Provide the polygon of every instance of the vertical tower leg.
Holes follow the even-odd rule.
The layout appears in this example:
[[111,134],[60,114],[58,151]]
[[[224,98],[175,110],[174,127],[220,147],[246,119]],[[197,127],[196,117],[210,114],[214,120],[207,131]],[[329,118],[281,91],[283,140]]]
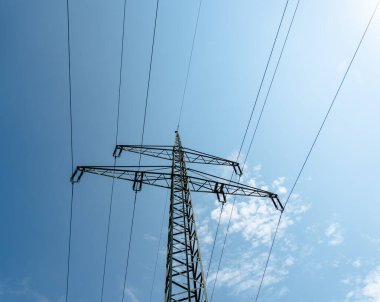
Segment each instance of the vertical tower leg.
[[167,252],[166,276],[165,289],[165,302],[183,301],[208,302],[205,281],[202,264],[194,214],[188,182],[187,173],[182,147],[179,135],[180,134],[176,133],[176,140],[173,153],[171,190]]

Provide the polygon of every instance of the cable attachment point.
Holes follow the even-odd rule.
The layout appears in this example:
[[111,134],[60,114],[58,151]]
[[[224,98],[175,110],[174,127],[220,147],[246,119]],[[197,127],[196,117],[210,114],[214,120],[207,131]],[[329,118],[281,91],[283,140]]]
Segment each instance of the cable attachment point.
[[233,163],[233,166],[232,164],[235,173],[236,175],[241,176],[243,173],[241,168],[240,167],[239,163]]
[[84,173],[84,169],[80,168],[82,167],[77,167],[73,174],[72,175],[70,179],[70,182],[73,183],[79,183],[79,182],[81,178]]
[[271,195],[270,197],[276,209],[282,212],[284,211],[284,207],[280,201],[277,195]]
[[142,187],[144,172],[136,171],[135,173],[135,177],[133,183],[133,189],[136,193],[137,192],[141,191]]
[[223,188],[224,190],[224,184],[219,183],[215,183],[214,192],[215,193],[216,193],[219,203],[220,201],[223,204],[227,202],[226,198]]
[[117,158],[121,156],[122,150],[122,149],[118,144],[117,147],[116,145],[113,153],[113,157]]

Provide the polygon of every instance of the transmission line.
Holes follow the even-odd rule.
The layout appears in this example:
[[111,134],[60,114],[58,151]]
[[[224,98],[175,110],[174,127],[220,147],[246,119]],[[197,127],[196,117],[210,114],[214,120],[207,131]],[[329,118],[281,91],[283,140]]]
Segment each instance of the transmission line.
[[[144,138],[145,132],[146,119],[148,104],[150,88],[152,65],[154,50],[155,40],[156,34],[157,20],[159,5],[159,0],[157,0],[156,3],[155,15],[153,35],[151,49],[149,68],[148,77],[147,87],[146,91],[145,104],[143,122],[141,137],[141,145],[143,145]],[[124,276],[124,281],[122,298],[122,302],[124,301],[126,284],[129,263],[131,243],[132,239],[134,222],[135,210],[137,198],[137,191],[135,191],[134,203],[133,204],[132,218],[129,235],[128,248],[126,264]],[[142,153],[139,156],[139,161],[138,165],[140,170],[141,165]]]
[[[301,167],[284,205],[284,211],[287,204],[297,184],[307,162],[310,156],[317,141],[322,130],[339,94],[345,80],[355,58],[358,52],[375,15],[379,5],[380,1],[378,1],[375,7],[367,25],[363,33],[354,53],[348,66],[341,81],[335,94],[319,129],[308,152],[306,157]],[[267,259],[260,283],[256,297],[255,301],[257,302],[260,294],[263,282],[272,252],[275,241],[279,228],[283,214],[283,211],[279,218],[276,228],[275,232]]]
[[[238,161],[240,157],[241,153],[252,118],[260,95],[264,80],[265,80],[268,69],[274,50],[275,46],[277,42],[279,33],[288,7],[289,0],[287,0],[281,16],[281,19],[277,29],[276,33],[266,65],[259,87],[250,115],[238,153],[237,160]],[[217,229],[215,234],[214,239],[212,250],[208,266],[207,275],[208,276],[213,256],[214,253],[215,243],[218,234],[221,218],[223,212],[224,206],[222,205],[218,220]],[[210,302],[212,299],[213,295],[222,257],[226,240],[226,237],[228,233],[229,223],[228,223],[226,236],[223,244],[222,251],[220,258],[216,275],[216,278],[214,282]],[[236,199],[235,196],[232,209],[233,210]],[[243,169],[247,158],[246,156],[242,169]],[[240,182],[240,176],[238,182]],[[284,45],[286,43],[286,39],[285,41]],[[230,217],[229,221],[232,218]],[[232,181],[232,174],[231,179]],[[232,211],[231,214],[232,216]],[[206,279],[207,281],[207,276]]]
[[[123,9],[122,33],[121,42],[120,64],[119,73],[118,95],[117,106],[116,128],[115,141],[116,146],[118,142],[119,126],[120,108],[121,95],[122,73],[123,68],[124,46],[125,29],[126,9],[126,5],[127,1],[124,0]],[[112,214],[113,199],[115,180],[116,179],[112,178],[111,192],[110,196],[110,200],[108,212],[107,230],[106,239],[106,243],[104,259],[103,266],[102,280],[101,293],[101,302],[103,301],[104,293],[105,276],[107,264],[109,237]],[[114,166],[115,168],[117,159],[118,158],[114,157]]]
[[[67,30],[67,40],[68,62],[68,73],[69,95],[69,110],[70,132],[70,145],[71,167],[71,174],[74,170],[74,160],[73,137],[73,126],[72,105],[72,101],[71,68],[71,56],[70,33],[70,19],[69,0],[66,0],[66,8]],[[70,269],[71,251],[72,226],[73,211],[74,189],[74,185],[75,184],[71,183],[71,194],[70,203],[69,226],[68,250],[67,259],[66,285],[65,301],[68,302],[69,288]]]
[[245,141],[248,130],[250,126],[251,121],[256,108],[256,107],[261,91],[263,85],[268,69],[273,53],[277,40],[287,9],[289,1],[290,0],[287,0],[281,17],[281,20],[277,29],[276,35],[273,43],[272,46],[266,65],[259,87],[253,106],[250,115],[247,125],[239,151],[239,155],[240,155],[243,145]]
[[253,142],[263,114],[272,86],[282,57],[292,26],[301,0],[297,0],[297,4],[293,14],[286,36],[278,59],[276,65],[274,72],[272,76],[270,84],[266,94],[266,96],[257,121],[255,127],[254,132],[251,139],[247,153],[247,157],[249,153],[250,153]]
[[193,36],[191,48],[190,55],[188,63],[186,76],[184,88],[182,96],[182,98],[179,116],[177,126],[177,131],[179,130],[182,114],[185,96],[186,96],[187,88],[188,81],[189,75],[192,59],[194,46],[197,33],[198,26],[200,13],[203,0],[200,0],[198,8],[196,21],[195,28]]
[[[151,74],[153,58],[155,41],[156,32],[157,20],[159,4],[159,0],[157,0],[156,5],[155,15],[154,26],[152,43],[151,48],[150,60],[149,67],[148,80],[146,92],[145,102],[144,115],[142,131],[141,140],[141,146],[143,143],[145,131],[146,118],[147,112],[148,102],[150,90]],[[140,166],[141,160],[141,156],[140,154],[139,162],[139,166]]]
[[127,259],[125,272],[124,277],[124,283],[122,295],[122,302],[124,301],[125,293],[126,282],[128,267],[129,263],[130,253],[131,243],[133,230],[134,222],[135,212],[137,197],[137,191],[135,191],[133,207],[132,214],[131,226],[130,228],[128,246],[127,255]]
[[167,195],[163,213],[161,224],[161,229],[160,233],[159,240],[158,244],[156,257],[154,270],[151,288],[149,301],[151,302],[152,301],[152,297],[154,286],[156,275],[157,268],[159,255],[160,248],[162,239],[163,229],[165,219],[165,215],[168,202],[168,197],[169,193],[168,191]]

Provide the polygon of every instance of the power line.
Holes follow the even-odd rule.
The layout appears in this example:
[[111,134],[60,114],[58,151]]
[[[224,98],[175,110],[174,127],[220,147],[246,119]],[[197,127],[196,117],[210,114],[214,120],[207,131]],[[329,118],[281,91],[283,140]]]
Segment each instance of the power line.
[[243,145],[245,141],[248,130],[255,110],[264,81],[267,73],[268,69],[273,53],[277,40],[287,9],[289,1],[290,0],[287,0],[282,14],[280,23],[277,29],[276,35],[270,52],[262,78],[259,87],[255,100],[249,119],[247,125],[239,151],[239,155],[240,155]]
[[[74,170],[74,162],[73,139],[73,127],[72,104],[72,96],[71,73],[71,56],[70,33],[70,19],[69,0],[66,0],[66,7],[67,29],[67,39],[68,61],[68,67],[69,101],[69,109],[70,131],[70,145],[71,167],[72,174]],[[74,185],[75,184],[71,183],[71,195],[70,204],[69,227],[68,251],[67,260],[66,286],[65,302],[68,302],[69,288],[70,269],[71,251],[72,226],[73,211],[74,189]]]
[[124,301],[126,284],[127,275],[129,262],[130,255],[130,251],[132,238],[134,222],[135,212],[137,197],[137,191],[135,191],[134,202],[133,204],[132,217],[129,235],[128,247],[127,254],[127,259],[125,272],[124,277],[124,283],[122,297],[122,302]]
[[[101,296],[101,301],[103,301],[104,291],[105,275],[107,263],[108,250],[109,240],[110,225],[111,221],[112,211],[113,200],[114,188],[114,178],[112,178],[111,193],[110,201],[109,205],[108,214],[107,229],[106,242],[104,258],[103,267],[102,279]],[[114,161],[114,167],[116,164],[116,158]]]
[[69,287],[70,266],[71,250],[71,246],[72,228],[72,224],[73,208],[74,190],[74,186],[75,185],[71,184],[71,195],[70,208],[69,227],[69,241],[68,248],[67,265],[66,284],[66,291],[65,300],[66,302],[68,301]]
[[[323,128],[328,117],[344,82],[350,69],[355,58],[359,50],[367,32],[369,27],[370,26],[378,8],[380,1],[378,1],[368,23],[363,33],[356,49],[347,68],[341,81],[336,92],[318,131],[303,163],[289,194],[284,205],[284,211],[287,204],[297,184],[307,162]],[[269,253],[267,259],[264,270],[258,290],[255,301],[257,302],[262,286],[263,282],[272,252],[276,237],[283,214],[281,212],[277,225],[274,236]]]
[[[155,16],[153,34],[151,49],[149,68],[147,87],[146,91],[145,104],[143,122],[141,137],[141,145],[143,145],[145,130],[147,112],[149,96],[150,88],[152,65],[154,50],[155,40],[156,34],[157,20],[159,5],[159,0],[157,0],[156,3]],[[125,292],[128,270],[130,254],[131,243],[132,239],[134,222],[136,202],[137,200],[137,191],[136,191],[133,205],[132,218],[130,229],[128,245],[128,248],[126,264],[124,277],[124,281],[122,298],[122,302],[124,301]],[[140,170],[141,164],[142,154],[139,154],[139,161],[138,165]]]
[[[218,273],[220,269],[221,262],[223,255],[226,243],[227,237],[229,230],[230,224],[232,217],[233,210],[235,206],[236,200],[236,196],[234,196],[234,200],[233,201],[230,215],[229,220],[227,225],[226,234],[223,242],[222,249],[218,264],[216,275],[213,285],[211,295],[210,302],[212,301],[214,293],[215,287],[217,281],[218,275]],[[239,178],[238,183],[240,183],[240,177],[241,179],[240,175]],[[219,221],[220,223],[220,218]]]
[[116,146],[118,142],[119,126],[120,106],[121,97],[121,93],[122,73],[123,67],[124,47],[125,28],[126,12],[126,7],[127,1],[125,0],[124,1],[123,13],[122,32],[121,46],[120,61],[119,77],[118,94],[117,113],[116,133],[115,138],[115,142]]
[[[224,208],[224,204],[222,204],[219,215],[217,227],[214,238],[211,253],[210,258],[208,264],[206,276],[206,282],[207,282],[210,269],[214,252],[216,243],[216,241],[219,230],[221,219],[223,212]],[[201,302],[203,298],[203,294],[201,300]],[[231,177],[230,182],[232,179]],[[212,300],[212,295],[211,298]]]
[[247,153],[247,157],[249,153],[250,153],[253,142],[263,114],[272,86],[282,57],[292,26],[299,6],[300,0],[298,0],[297,4],[292,17],[283,45],[278,59],[276,65],[274,72],[272,76],[270,84],[262,107],[260,112],[259,117],[255,126],[254,132],[251,139],[249,147]]
[[194,46],[197,33],[198,26],[200,13],[203,0],[200,0],[199,3],[196,21],[195,28],[193,36],[191,48],[190,55],[188,63],[186,76],[184,88],[182,96],[182,98],[179,116],[177,126],[177,131],[179,130],[182,114],[185,96],[187,91],[187,87],[190,69],[191,64],[192,60]]
[[152,301],[152,297],[154,286],[156,275],[157,268],[158,262],[159,253],[162,239],[163,229],[165,218],[166,210],[168,202],[168,196],[169,192],[168,191],[167,195],[163,213],[161,224],[161,228],[160,233],[159,240],[158,244],[156,257],[154,270],[151,288],[149,301]]
[[[149,65],[148,82],[147,86],[145,102],[144,115],[142,131],[141,140],[141,146],[143,143],[145,131],[145,128],[147,111],[148,103],[150,88],[151,74],[154,49],[156,32],[157,20],[159,4],[159,0],[157,0],[156,5],[155,15],[154,26],[153,36],[151,48],[150,61]],[[141,160],[141,156],[140,154],[139,164],[140,166]]]
[[[236,161],[238,161],[240,157],[241,153],[251,121],[256,108],[256,107],[261,91],[268,69],[274,50],[275,46],[277,42],[279,33],[288,7],[289,0],[287,0],[281,16],[281,19],[277,29],[276,33],[266,65],[264,71],[254,103],[251,112],[244,134],[240,147]],[[211,254],[207,272],[207,276],[208,276],[214,252],[215,242],[217,238],[218,233],[222,214],[223,210],[223,206],[222,206],[218,221],[217,229],[214,238],[213,246]],[[229,225],[231,218],[230,216],[229,222],[227,227],[227,231],[223,245],[216,275],[216,278],[214,282],[211,296],[210,301],[212,301],[214,291],[220,265],[223,254],[224,248],[226,242],[226,238],[228,233]],[[245,162],[247,158],[246,156],[242,169],[244,169]],[[233,208],[236,200],[236,197],[234,199]],[[240,176],[238,182],[240,182]],[[231,179],[232,181],[232,174]],[[285,42],[286,44],[286,39]],[[232,211],[231,214],[232,216]]]
[[[124,0],[123,11],[122,31],[120,60],[119,77],[118,91],[117,112],[116,123],[115,144],[117,145],[118,142],[119,126],[121,93],[122,73],[123,67],[124,45],[125,30],[126,8],[126,0]],[[110,196],[110,200],[108,212],[107,231],[105,252],[103,266],[102,280],[101,293],[101,302],[103,301],[104,293],[105,276],[106,270],[108,253],[109,237],[110,228],[112,215],[112,210],[114,190],[115,180],[116,179],[112,178],[111,192]],[[115,168],[117,159],[118,158],[114,157],[114,166]]]
[[215,247],[217,235],[219,230],[221,218],[224,208],[224,204],[222,204],[219,215],[217,227],[215,234],[215,236],[213,242],[211,253],[210,259],[208,263],[207,271],[206,276],[206,281],[207,281],[211,265],[211,262]]

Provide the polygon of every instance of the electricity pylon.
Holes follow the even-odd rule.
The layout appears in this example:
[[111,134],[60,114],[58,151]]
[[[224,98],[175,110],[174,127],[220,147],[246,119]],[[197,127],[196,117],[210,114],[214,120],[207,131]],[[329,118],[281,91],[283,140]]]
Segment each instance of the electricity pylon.
[[236,174],[241,175],[242,171],[238,163],[230,160],[225,159],[183,147],[178,132],[176,132],[175,144],[171,146],[129,145],[117,145],[113,153],[114,157],[120,157],[123,151],[167,160],[171,161],[171,166],[78,166],[71,177],[73,183],[78,183],[84,173],[96,174],[113,178],[131,181],[135,192],[141,191],[143,184],[166,188],[170,189],[170,201],[166,269],[165,294],[164,302],[186,301],[197,302],[207,302],[206,281],[204,275],[190,191],[196,192],[215,193],[220,203],[226,203],[226,195],[236,195],[269,198],[277,210],[283,211],[283,206],[278,198],[277,194],[235,182],[186,167],[186,163],[227,166],[231,166]]

